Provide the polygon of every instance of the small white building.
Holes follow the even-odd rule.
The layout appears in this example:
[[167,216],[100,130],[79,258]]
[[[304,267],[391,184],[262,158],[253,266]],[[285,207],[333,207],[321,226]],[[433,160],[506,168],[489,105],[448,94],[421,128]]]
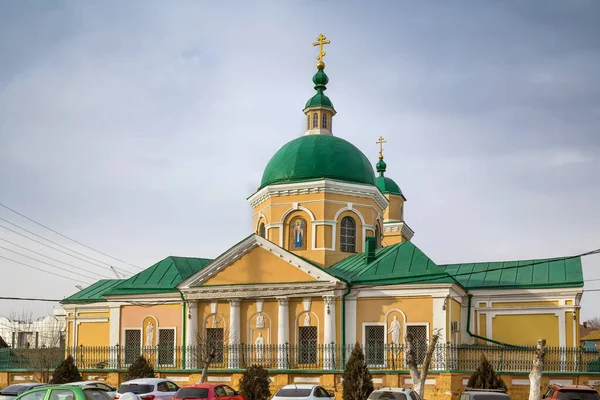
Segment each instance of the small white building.
[[0,336],[10,347],[17,348],[62,347],[65,345],[66,313],[63,309],[54,309],[52,315],[39,318],[35,320],[25,317],[18,317],[12,318],[0,317]]

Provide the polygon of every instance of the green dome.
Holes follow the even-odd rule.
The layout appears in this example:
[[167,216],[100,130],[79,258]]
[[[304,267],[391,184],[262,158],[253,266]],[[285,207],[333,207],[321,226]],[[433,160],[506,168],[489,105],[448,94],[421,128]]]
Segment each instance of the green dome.
[[403,195],[401,190],[394,180],[388,177],[382,176],[378,176],[376,179],[376,185],[382,193],[387,193],[399,195]]
[[298,182],[327,178],[353,183],[375,185],[375,175],[372,167],[366,156],[356,147],[347,141],[338,137],[326,135],[305,135],[291,141],[278,150],[268,163],[263,174],[260,189],[268,185],[274,184]]
[[326,85],[329,81],[328,77],[322,69],[319,69],[313,77],[314,89],[318,92],[311,98],[310,98],[306,104],[305,109],[309,107],[322,106],[329,107],[333,109],[333,105],[330,99],[323,93],[326,89]]

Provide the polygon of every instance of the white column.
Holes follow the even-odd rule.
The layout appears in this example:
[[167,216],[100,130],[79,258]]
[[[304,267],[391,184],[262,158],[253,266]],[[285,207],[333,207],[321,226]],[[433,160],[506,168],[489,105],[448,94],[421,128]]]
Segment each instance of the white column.
[[197,301],[192,301],[187,304],[188,306],[185,337],[186,339],[186,347],[182,350],[186,352],[186,368],[189,369],[197,368],[196,349],[198,338],[198,314],[197,309],[198,305]]
[[233,299],[229,300],[230,308],[229,340],[229,368],[232,369],[239,368],[239,359],[240,351],[239,353],[240,339],[240,299]]
[[[438,340],[438,345],[446,344],[449,337],[447,331],[448,315],[448,311],[451,306],[451,302],[450,297],[443,296],[445,297],[433,297],[433,332],[438,332],[440,336]],[[434,362],[433,369],[438,370],[445,370],[446,368],[445,362],[443,361],[443,357],[435,357],[436,362]]]
[[109,359],[109,364],[111,369],[115,369],[119,368],[118,363],[118,356],[120,340],[120,317],[121,311],[120,306],[109,306],[109,344],[110,348]]
[[286,350],[289,343],[289,303],[288,298],[278,298],[278,337],[277,345],[278,347],[278,362],[277,364],[279,369],[287,369],[289,365],[288,355]]
[[335,358],[334,352],[335,352],[336,333],[335,318],[335,296],[324,296],[324,328],[323,367],[325,369],[333,369]]
[[[346,352],[346,359],[347,361],[354,346],[357,342],[357,325],[356,321],[357,315],[357,298],[345,298],[345,337],[346,349],[343,350]],[[341,370],[345,366],[340,366]]]

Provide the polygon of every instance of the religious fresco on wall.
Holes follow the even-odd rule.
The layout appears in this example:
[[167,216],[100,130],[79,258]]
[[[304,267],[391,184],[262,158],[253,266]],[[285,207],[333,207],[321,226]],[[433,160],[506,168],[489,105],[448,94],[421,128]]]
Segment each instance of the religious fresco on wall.
[[302,218],[297,217],[292,220],[290,224],[290,250],[306,250],[306,221]]

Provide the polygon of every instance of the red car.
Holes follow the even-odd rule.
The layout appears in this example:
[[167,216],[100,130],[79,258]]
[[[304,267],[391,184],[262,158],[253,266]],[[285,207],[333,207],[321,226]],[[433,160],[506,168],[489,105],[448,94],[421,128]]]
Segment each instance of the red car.
[[579,385],[571,385],[551,384],[546,393],[542,397],[542,399],[553,400],[600,400],[600,397],[597,390],[591,386]]
[[203,384],[198,384],[182,387],[177,391],[172,400],[216,400],[217,398],[220,400],[247,400],[247,398],[238,391],[236,391],[227,385],[221,384],[215,384],[205,383]]

